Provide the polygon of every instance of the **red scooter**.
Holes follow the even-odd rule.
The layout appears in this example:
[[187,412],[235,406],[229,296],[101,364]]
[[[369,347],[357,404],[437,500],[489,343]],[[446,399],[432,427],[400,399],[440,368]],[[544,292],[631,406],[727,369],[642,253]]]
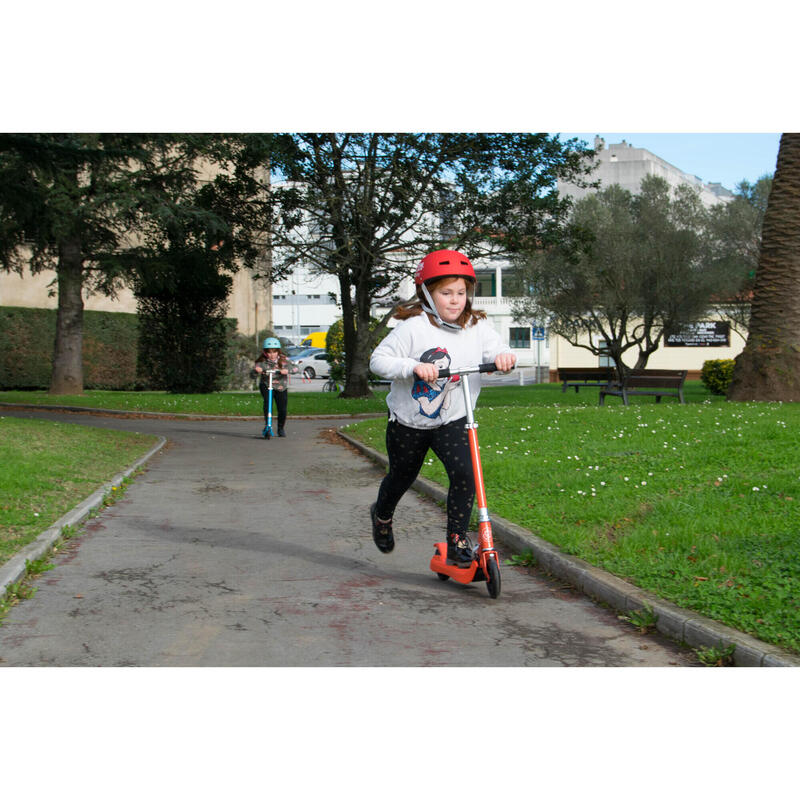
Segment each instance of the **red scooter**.
[[[440,580],[445,581],[451,578],[463,584],[479,581],[486,581],[488,594],[494,599],[500,595],[501,585],[498,555],[493,543],[491,522],[489,517],[481,464],[477,433],[477,425],[474,420],[468,381],[462,379],[461,384],[464,395],[469,443],[475,483],[478,518],[478,545],[474,548],[473,561],[465,568],[446,562],[447,544],[443,542],[435,543],[435,553],[430,562],[430,567],[437,575]],[[494,363],[487,363],[472,367],[439,370],[439,377],[462,376],[473,373],[484,373],[498,371]]]

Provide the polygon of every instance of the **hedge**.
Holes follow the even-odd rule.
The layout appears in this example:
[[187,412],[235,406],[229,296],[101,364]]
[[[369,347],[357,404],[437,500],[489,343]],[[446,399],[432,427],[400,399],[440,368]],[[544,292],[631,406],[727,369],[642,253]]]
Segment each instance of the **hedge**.
[[[57,310],[51,309],[12,307],[0,307],[0,389],[48,389],[50,382]],[[137,330],[137,314],[115,312],[83,311],[83,350],[84,386],[88,389],[132,389],[136,386]]]

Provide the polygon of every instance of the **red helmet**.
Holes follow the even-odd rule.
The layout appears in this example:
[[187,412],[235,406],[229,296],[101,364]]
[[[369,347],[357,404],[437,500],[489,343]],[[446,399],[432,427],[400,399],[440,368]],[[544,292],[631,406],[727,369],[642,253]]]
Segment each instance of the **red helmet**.
[[456,277],[462,277],[470,280],[474,283],[476,279],[474,269],[469,259],[461,253],[453,250],[437,250],[424,257],[418,266],[415,275],[415,285],[419,286],[430,280],[449,276]]

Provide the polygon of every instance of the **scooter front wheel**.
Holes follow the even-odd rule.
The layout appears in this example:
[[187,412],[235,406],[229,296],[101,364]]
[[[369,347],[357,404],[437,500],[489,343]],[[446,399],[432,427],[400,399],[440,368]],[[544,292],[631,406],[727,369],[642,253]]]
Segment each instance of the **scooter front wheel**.
[[496,599],[500,595],[501,587],[501,581],[499,568],[494,558],[488,558],[486,565],[486,576],[487,590],[489,595],[492,599]]

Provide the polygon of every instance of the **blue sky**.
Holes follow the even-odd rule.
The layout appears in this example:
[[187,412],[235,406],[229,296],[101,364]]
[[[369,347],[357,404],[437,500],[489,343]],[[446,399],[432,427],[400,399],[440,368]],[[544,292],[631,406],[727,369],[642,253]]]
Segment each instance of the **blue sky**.
[[559,133],[561,139],[577,137],[586,141],[592,147],[595,135],[601,136],[607,145],[624,141],[634,146],[646,149],[683,171],[696,176],[707,183],[716,182],[733,191],[741,180],[747,180],[752,183],[765,174],[774,173],[780,138],[780,133],[606,133],[600,131],[589,133]]

